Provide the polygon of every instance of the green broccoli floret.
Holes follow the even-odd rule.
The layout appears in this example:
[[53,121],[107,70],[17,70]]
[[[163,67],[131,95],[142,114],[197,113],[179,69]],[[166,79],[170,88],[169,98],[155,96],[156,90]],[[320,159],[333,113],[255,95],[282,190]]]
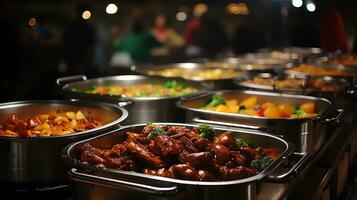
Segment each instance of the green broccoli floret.
[[198,134],[202,137],[208,138],[209,140],[213,140],[213,139],[215,135],[215,133],[213,127],[205,124],[200,124],[202,125],[199,125],[198,129],[200,134]]
[[221,104],[225,104],[224,97],[219,95],[214,95],[213,94],[212,99],[207,105],[207,107],[213,107],[217,106]]
[[115,92],[115,87],[111,85],[109,86],[108,87],[109,91],[109,95],[113,95]]
[[164,83],[164,87],[167,88],[182,88],[182,85],[177,82],[178,81],[172,80],[174,81],[168,81]]
[[70,91],[73,92],[78,93],[82,93],[83,91],[83,90],[76,88],[71,88]]
[[302,115],[306,115],[307,113],[304,111],[300,109],[297,109],[293,111],[293,114],[300,116]]
[[238,146],[243,147],[248,146],[248,142],[247,144],[243,139],[236,137],[236,143]]
[[148,92],[146,91],[140,91],[139,95],[137,96],[140,97],[147,97],[148,96]]
[[271,164],[274,160],[271,158],[267,156],[264,157],[259,159],[252,160],[250,164],[250,166],[260,171],[264,169]]
[[162,135],[166,135],[166,131],[159,127],[155,128],[148,134],[148,136],[150,139],[155,139],[157,136]]

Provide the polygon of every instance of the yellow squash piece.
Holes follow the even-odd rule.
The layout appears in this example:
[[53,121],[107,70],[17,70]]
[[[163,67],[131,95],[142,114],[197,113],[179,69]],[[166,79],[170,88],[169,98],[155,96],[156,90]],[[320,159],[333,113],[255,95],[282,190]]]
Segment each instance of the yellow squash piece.
[[255,105],[257,104],[258,98],[255,96],[251,96],[253,97],[250,97],[246,99],[240,103],[240,107],[244,106],[245,109],[254,109]]
[[300,109],[309,114],[311,114],[315,113],[315,104],[311,102],[307,103],[305,103],[300,105]]
[[275,107],[268,107],[264,112],[264,117],[271,118],[279,118],[280,116],[278,109]]
[[270,107],[276,107],[276,105],[275,104],[270,102],[265,102],[267,103],[263,103],[261,106],[261,108],[265,110],[266,109]]
[[278,110],[280,114],[281,117],[288,118],[292,115],[293,111],[293,110],[292,106],[286,104],[282,104],[278,106]]

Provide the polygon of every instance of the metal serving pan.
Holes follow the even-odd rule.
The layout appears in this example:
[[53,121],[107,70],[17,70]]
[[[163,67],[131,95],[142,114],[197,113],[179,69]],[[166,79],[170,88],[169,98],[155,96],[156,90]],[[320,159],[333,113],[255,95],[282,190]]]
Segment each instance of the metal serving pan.
[[325,54],[322,49],[315,47],[287,47],[283,48],[273,49],[269,48],[259,49],[258,52],[266,53],[270,53],[272,56],[273,57],[281,57],[297,59],[303,59],[303,61],[306,61],[307,59],[319,57],[323,56]]
[[[154,71],[158,71],[168,69],[179,69],[183,70],[188,73],[184,75],[174,74],[165,77],[177,77],[182,78],[193,81],[200,82],[209,89],[216,89],[233,88],[234,86],[233,79],[245,74],[245,72],[233,66],[228,63],[219,63],[201,62],[198,63],[175,63],[162,65],[152,66],[137,66],[136,71],[141,74],[152,76],[161,76],[159,75],[153,75],[149,72]],[[230,69],[234,70],[237,74],[237,76],[233,76],[228,78],[214,79],[208,79],[197,77],[192,77],[191,73],[199,70],[203,70],[205,69]]]
[[229,64],[230,66],[239,68],[239,69],[248,71],[249,73],[268,72],[278,72],[291,67],[301,62],[299,60],[298,58],[283,58],[285,59],[273,57],[270,53],[251,53],[249,54],[245,54],[240,56],[232,57],[227,57],[215,60],[209,61],[212,63],[222,63]]
[[[127,86],[141,84],[162,84],[171,80],[175,80],[185,85],[197,88],[199,93],[205,92],[206,88],[197,82],[181,79],[170,78],[152,77],[137,75],[125,75],[105,77],[91,79],[87,80],[86,76],[81,75],[77,76],[67,77],[57,79],[57,82],[66,96],[70,98],[87,99],[100,102],[104,102],[118,104],[127,109],[130,115],[122,124],[130,124],[163,121],[173,122],[174,121],[184,121],[184,113],[174,105],[175,103],[183,97],[131,97],[115,96],[95,94],[89,94],[74,92],[72,90],[73,88],[84,89],[99,85],[119,84],[120,85]],[[194,93],[189,95],[195,95]]]
[[357,60],[357,54],[353,54],[349,53],[349,54],[339,52],[335,52],[335,53],[328,54],[323,56],[321,56],[314,58],[310,59],[309,62],[312,62],[317,63],[323,65],[328,65],[337,67],[342,66],[347,69],[350,70],[355,71],[357,67],[357,63],[351,64],[349,64],[341,63],[341,59],[345,59],[347,57],[352,58],[354,61]]
[[115,129],[119,127],[119,123],[123,121],[128,115],[125,109],[109,104],[80,101],[24,101],[20,102],[15,102],[0,104],[0,123],[4,122],[6,115],[13,114],[26,118],[34,115],[46,113],[50,111],[69,111],[78,110],[95,118],[104,124],[99,127],[85,131],[71,134],[58,136],[38,137],[29,138],[0,136],[0,161],[1,165],[0,176],[0,184],[26,185],[47,184],[58,184],[68,182],[66,171],[69,170],[61,158],[61,150],[70,143],[77,141]]
[[290,76],[295,77],[305,78],[314,77],[312,78],[321,77],[333,77],[338,78],[345,79],[350,86],[353,86],[357,81],[357,68],[354,68],[352,69],[342,65],[329,65],[313,62],[315,63],[306,63],[309,65],[320,67],[330,70],[344,71],[348,73],[347,74],[341,75],[333,75],[317,74],[313,74],[306,72],[300,72],[292,71],[293,67],[285,70],[284,73]]
[[[95,147],[100,148],[110,148],[115,144],[119,143],[125,140],[125,132],[130,131],[134,132],[141,130],[146,124],[140,124],[120,128],[121,129],[96,137],[69,145],[64,149],[63,154],[64,158],[77,168],[70,171],[70,177],[76,184],[76,199],[116,199],[120,198],[127,199],[164,199],[209,200],[213,199],[218,200],[228,199],[234,197],[238,199],[256,199],[256,185],[257,181],[266,180],[277,180],[283,177],[270,176],[273,169],[280,165],[294,150],[291,145],[281,138],[261,132],[253,132],[248,130],[240,131],[224,128],[215,128],[216,132],[230,131],[246,141],[252,141],[259,146],[277,149],[280,153],[279,157],[269,166],[257,175],[243,179],[228,181],[205,182],[184,180],[155,176],[134,172],[116,170],[107,168],[103,169],[97,168],[91,165],[82,163],[78,160],[81,148],[85,143],[89,143]],[[180,126],[192,127],[195,125],[172,123],[158,123],[160,124]]]
[[[228,90],[224,91],[217,91],[190,98],[185,99],[177,103],[177,106],[185,110],[187,122],[203,123],[207,123],[215,125],[224,126],[243,128],[247,128],[257,130],[273,131],[274,134],[282,135],[291,142],[296,145],[296,152],[301,154],[312,153],[316,151],[321,145],[325,138],[326,121],[336,120],[341,118],[343,115],[343,111],[339,110],[333,114],[334,116],[330,118],[328,116],[332,113],[331,102],[326,99],[314,97],[298,95],[294,95],[275,93],[244,90],[240,91],[236,90]],[[321,116],[314,117],[293,119],[291,118],[270,118],[250,116],[238,114],[218,112],[198,109],[206,105],[214,94],[222,95],[226,98],[230,98],[245,99],[253,95],[258,97],[260,101],[276,103],[299,104],[307,102],[314,102]]]
[[[332,77],[308,77],[304,78],[292,77],[282,74],[264,73],[260,73],[253,76],[236,79],[235,82],[240,88],[247,89],[262,91],[282,93],[304,95],[313,96],[326,98],[336,105],[343,107],[347,104],[346,98],[351,96],[349,95],[354,92],[348,85],[348,83],[343,79]],[[290,80],[294,79],[301,82],[302,84],[301,88],[287,88],[279,87],[275,84],[277,80]],[[328,84],[340,87],[335,90],[324,90],[308,85],[313,81],[322,81]],[[263,84],[255,83],[254,80],[255,77],[270,80],[270,84],[267,85]]]

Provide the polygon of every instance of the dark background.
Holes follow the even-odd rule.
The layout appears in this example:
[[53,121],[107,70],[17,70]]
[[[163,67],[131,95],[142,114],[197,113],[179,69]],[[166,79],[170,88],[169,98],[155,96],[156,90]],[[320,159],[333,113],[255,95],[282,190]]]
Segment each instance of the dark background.
[[[201,57],[210,57],[220,54],[245,53],[260,48],[268,47],[275,48],[291,46],[320,47],[322,43],[322,36],[326,30],[323,25],[332,16],[326,11],[333,9],[340,14],[348,38],[347,47],[343,51],[353,51],[356,32],[356,20],[357,0],[315,0],[316,10],[309,13],[305,7],[307,0],[301,8],[292,7],[291,0],[249,0],[237,1],[215,0],[206,1],[184,0],[159,0],[147,1],[143,0],[95,1],[60,0],[56,1],[40,0],[1,0],[0,5],[0,45],[1,50],[0,65],[1,69],[0,80],[0,87],[1,93],[0,102],[37,99],[55,99],[61,97],[60,92],[55,83],[56,78],[76,74],[84,74],[90,77],[113,75],[127,72],[125,66],[115,67],[110,67],[110,58],[115,52],[114,43],[130,33],[133,22],[138,19],[145,24],[148,31],[152,26],[156,15],[163,14],[167,15],[168,25],[182,36],[188,23],[193,17],[193,7],[201,2],[208,7],[207,14],[215,26],[201,38],[204,48],[211,46],[216,47],[213,54],[202,54]],[[152,56],[148,62],[155,63],[186,61],[193,58],[184,53],[188,46],[182,46],[163,56]],[[245,3],[250,11],[247,15],[226,13],[226,8],[229,3]],[[106,14],[105,9],[108,3],[115,3],[118,7],[118,12],[113,15]],[[87,25],[66,35],[66,29],[75,23],[82,23]],[[82,10],[89,10],[92,14],[90,19],[86,20],[80,19]],[[182,21],[176,20],[177,12],[185,12],[188,20]],[[78,41],[83,43],[76,48],[69,49],[66,44]],[[217,30],[224,33],[225,39],[218,38],[211,34]],[[67,56],[70,51],[74,51],[72,57]],[[239,29],[240,36],[236,36]]]

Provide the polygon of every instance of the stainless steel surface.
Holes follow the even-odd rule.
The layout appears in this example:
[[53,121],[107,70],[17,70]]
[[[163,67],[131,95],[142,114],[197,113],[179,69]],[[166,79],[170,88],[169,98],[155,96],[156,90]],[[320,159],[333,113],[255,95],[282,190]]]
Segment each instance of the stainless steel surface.
[[27,138],[0,136],[0,161],[1,165],[0,176],[0,183],[17,184],[51,184],[68,182],[66,172],[68,167],[61,158],[61,150],[67,145],[72,142],[78,141],[104,132],[119,127],[119,123],[125,119],[128,115],[126,110],[112,105],[100,103],[93,103],[81,101],[25,101],[23,102],[16,102],[0,104],[0,123],[3,123],[6,115],[15,114],[24,118],[31,117],[34,115],[41,114],[56,110],[65,111],[81,110],[84,114],[89,114],[104,124],[100,127],[81,132],[59,136]]
[[56,81],[57,85],[62,86],[67,83],[78,81],[83,81],[87,80],[87,77],[84,75],[73,75],[75,76],[62,77],[57,79]]
[[[136,71],[141,74],[148,75],[148,71],[151,70],[174,69],[173,68],[183,69],[189,71],[193,71],[203,69],[211,69],[230,68],[235,70],[235,71],[240,74],[237,76],[245,75],[244,71],[240,70],[237,68],[228,63],[218,63],[203,62],[199,63],[175,63],[162,65],[150,66],[138,66],[136,67]],[[175,76],[177,77],[184,78],[192,81],[199,82],[209,89],[213,90],[222,89],[227,89],[234,88],[234,84],[233,81],[236,77],[220,79],[212,80],[194,79],[190,77],[185,77]],[[157,76],[155,77],[159,77],[161,76]]]
[[73,168],[69,171],[72,180],[74,180],[91,184],[98,184],[104,186],[108,186],[112,188],[119,189],[128,189],[155,195],[173,195],[178,193],[179,191],[178,187],[176,186],[163,187],[153,186],[127,181],[110,178],[97,176],[85,173],[78,172],[77,169]]
[[[187,122],[192,122],[194,118],[198,118],[206,120],[216,121],[234,124],[241,124],[262,127],[269,127],[273,129],[275,134],[281,135],[288,139],[291,142],[296,145],[296,151],[303,154],[306,153],[311,153],[315,151],[320,147],[324,140],[325,136],[326,123],[321,123],[326,121],[325,118],[327,118],[331,111],[331,102],[325,99],[321,98],[307,96],[265,92],[244,90],[242,91],[232,91],[219,91],[190,98],[181,101],[177,103],[178,106],[186,111]],[[280,118],[270,119],[272,118],[257,117],[238,114],[217,112],[199,109],[204,106],[214,94],[222,95],[226,98],[244,99],[253,95],[258,96],[259,101],[262,102],[283,103],[295,105],[299,105],[307,101],[311,101],[315,103],[317,110],[321,113],[321,117],[319,116],[310,118],[288,119]]]
[[[63,152],[64,158],[70,162],[75,167],[79,169],[84,176],[77,173],[70,177],[76,181],[76,189],[81,199],[88,198],[94,199],[93,197],[104,199],[114,199],[119,197],[129,199],[193,199],[197,200],[204,199],[208,200],[213,199],[217,200],[230,198],[234,197],[240,199],[256,199],[256,182],[265,178],[293,152],[292,146],[282,139],[272,135],[261,132],[246,130],[238,131],[233,129],[221,128],[215,128],[216,132],[230,131],[246,141],[253,141],[259,146],[277,149],[280,153],[279,157],[269,166],[257,175],[244,179],[228,181],[204,182],[183,180],[164,177],[146,175],[141,173],[123,171],[112,169],[100,169],[90,165],[82,163],[78,161],[81,146],[86,143],[89,143],[95,147],[100,148],[109,148],[118,143],[124,141],[126,131],[138,131],[144,127],[144,124],[137,125],[122,127],[121,129],[96,137],[68,145]],[[179,125],[192,127],[195,125],[172,123],[158,123],[168,125]],[[131,187],[133,183],[140,184],[139,188],[135,185]],[[122,189],[113,191],[113,187]],[[155,187],[160,188],[155,192]],[[88,183],[88,176],[91,181]],[[127,180],[131,184],[126,184]],[[148,186],[151,186],[148,192]],[[170,188],[164,190],[161,188]],[[149,194],[157,193],[154,195]]]
[[138,75],[123,75],[119,76],[115,76],[91,79],[84,81],[80,81],[66,84],[61,88],[69,98],[87,99],[95,101],[118,104],[128,110],[129,114],[128,118],[122,124],[130,124],[163,121],[173,122],[175,121],[184,122],[184,112],[176,107],[175,104],[180,99],[186,97],[148,97],[132,98],[120,96],[115,96],[95,94],[87,94],[70,91],[72,88],[87,89],[93,86],[100,85],[121,84],[119,85],[127,86],[141,84],[162,84],[170,80],[176,80],[181,83],[188,86],[192,86],[198,89],[199,92],[205,92],[206,87],[202,86],[201,83],[182,79],[172,78],[149,77]]

